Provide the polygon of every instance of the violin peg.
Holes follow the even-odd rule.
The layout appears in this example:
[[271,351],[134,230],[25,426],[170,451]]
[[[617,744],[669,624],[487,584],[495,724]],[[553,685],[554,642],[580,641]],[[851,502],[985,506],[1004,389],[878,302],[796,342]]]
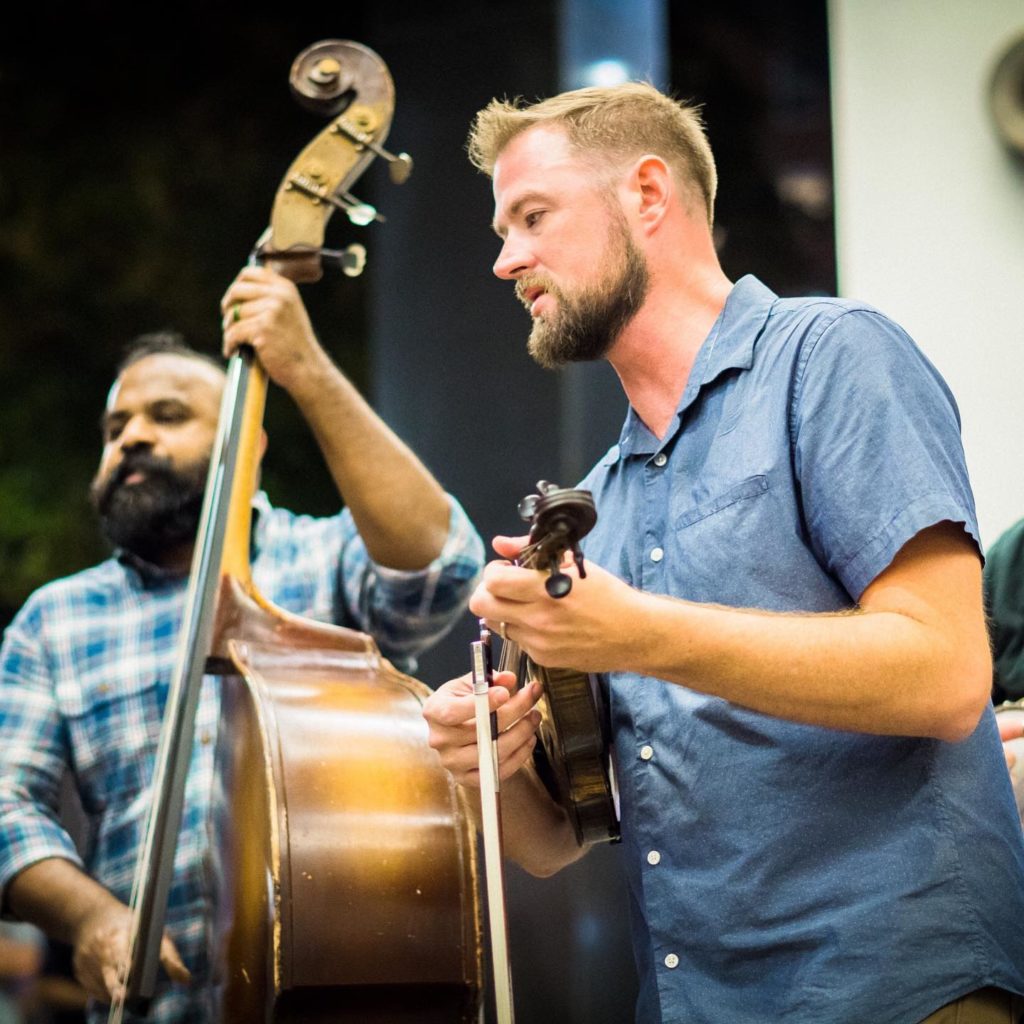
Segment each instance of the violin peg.
[[529,521],[533,519],[536,512],[537,504],[540,499],[540,495],[532,494],[523,498],[519,503],[517,507],[518,513],[524,521]]
[[572,549],[573,558],[581,579],[586,578],[584,556],[581,548],[577,545]]
[[566,574],[560,571],[556,571],[549,576],[545,583],[545,591],[553,598],[558,599],[563,598],[569,594],[572,588],[572,579]]

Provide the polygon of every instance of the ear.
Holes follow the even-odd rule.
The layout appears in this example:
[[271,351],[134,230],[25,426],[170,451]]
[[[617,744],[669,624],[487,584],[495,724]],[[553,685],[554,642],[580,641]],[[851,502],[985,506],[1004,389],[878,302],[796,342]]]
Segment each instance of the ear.
[[648,232],[653,232],[665,218],[676,195],[675,185],[669,167],[661,157],[649,154],[639,158],[633,166],[630,176],[630,181],[635,199],[637,212],[643,229]]

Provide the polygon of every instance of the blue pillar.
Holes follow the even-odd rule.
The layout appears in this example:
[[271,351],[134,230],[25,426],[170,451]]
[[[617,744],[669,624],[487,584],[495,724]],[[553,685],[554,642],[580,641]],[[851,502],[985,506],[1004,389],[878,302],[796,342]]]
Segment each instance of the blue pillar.
[[559,11],[559,73],[562,89],[572,89],[587,86],[605,86],[631,80],[647,80],[662,90],[668,87],[667,15],[664,0],[562,0]]
[[[669,86],[668,26],[665,0],[560,0],[558,20],[559,40],[559,79],[562,90],[591,86],[608,86],[631,80],[645,80],[665,91]],[[580,479],[595,462],[616,441],[627,405],[617,378],[607,363],[568,365],[560,374],[559,483],[569,487]]]

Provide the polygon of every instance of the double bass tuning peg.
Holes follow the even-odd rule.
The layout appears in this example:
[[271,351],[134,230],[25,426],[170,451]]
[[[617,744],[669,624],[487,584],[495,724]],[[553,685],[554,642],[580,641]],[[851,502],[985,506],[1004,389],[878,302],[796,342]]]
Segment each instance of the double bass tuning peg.
[[359,147],[367,149],[388,162],[389,166],[389,176],[394,184],[403,184],[409,177],[413,168],[412,158],[406,153],[393,154],[375,142],[371,136],[350,123],[342,116],[337,119],[332,127],[335,132],[343,135]]

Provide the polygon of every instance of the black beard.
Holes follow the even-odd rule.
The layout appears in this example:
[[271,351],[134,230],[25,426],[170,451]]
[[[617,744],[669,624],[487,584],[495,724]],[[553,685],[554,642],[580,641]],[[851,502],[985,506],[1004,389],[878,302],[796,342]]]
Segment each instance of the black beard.
[[[209,464],[208,459],[177,470],[168,459],[158,458],[146,452],[129,452],[106,481],[94,480],[89,493],[105,538],[116,548],[123,549],[147,561],[159,564],[164,554],[195,539],[201,512]],[[126,485],[123,481],[134,471],[144,472],[145,478],[136,484]]]
[[643,304],[649,287],[649,274],[646,261],[623,225],[619,225],[616,232],[619,237],[621,266],[617,274],[613,271],[606,280],[587,291],[571,297],[555,287],[549,288],[558,301],[557,311],[551,320],[536,319],[530,336],[528,350],[535,361],[545,368],[554,369],[571,362],[595,361],[603,358]]

